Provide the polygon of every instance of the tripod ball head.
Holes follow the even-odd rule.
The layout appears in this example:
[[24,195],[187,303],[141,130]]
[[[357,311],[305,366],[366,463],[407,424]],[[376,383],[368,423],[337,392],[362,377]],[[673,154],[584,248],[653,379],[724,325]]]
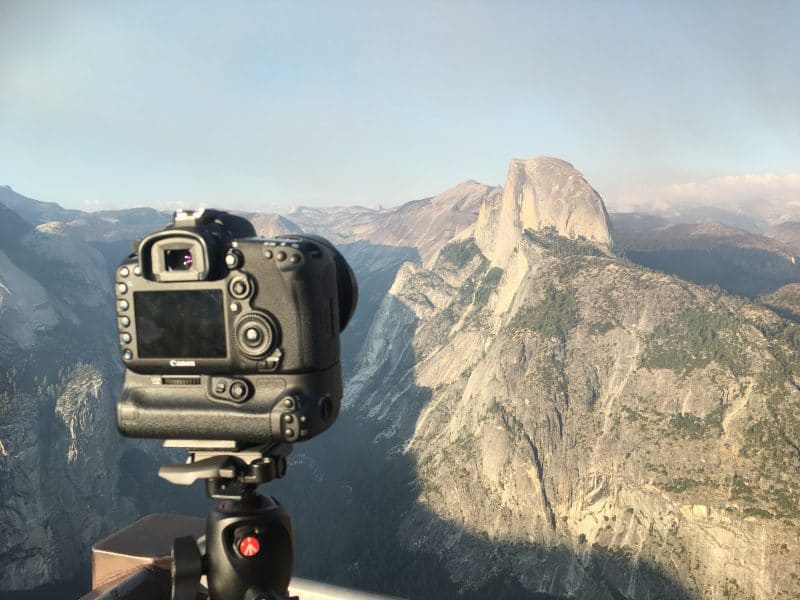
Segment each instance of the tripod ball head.
[[274,498],[256,495],[240,500],[225,500],[209,512],[206,530],[206,551],[209,591],[213,600],[229,600],[286,598],[291,577],[294,537],[290,514]]

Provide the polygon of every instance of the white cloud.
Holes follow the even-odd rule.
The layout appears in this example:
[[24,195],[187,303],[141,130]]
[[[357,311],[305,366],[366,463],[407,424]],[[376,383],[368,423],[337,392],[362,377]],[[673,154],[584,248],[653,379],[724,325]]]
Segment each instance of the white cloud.
[[662,190],[664,194],[677,200],[690,202],[707,201],[714,203],[729,201],[744,201],[761,199],[786,203],[800,203],[800,173],[792,173],[781,175],[770,173],[719,177],[698,182],[678,183],[667,186]]
[[683,208],[691,206],[712,206],[751,214],[770,219],[800,218],[800,173],[775,174],[771,173],[762,173],[717,177],[699,181],[682,182],[659,186],[641,186],[623,190],[613,204],[614,210],[666,210]]

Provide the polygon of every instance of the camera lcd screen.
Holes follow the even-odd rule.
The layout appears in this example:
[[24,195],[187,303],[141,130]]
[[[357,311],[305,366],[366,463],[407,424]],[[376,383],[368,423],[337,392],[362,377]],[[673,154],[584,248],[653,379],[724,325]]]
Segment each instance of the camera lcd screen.
[[134,303],[138,354],[140,358],[223,358],[227,357],[226,336],[222,292],[218,290],[194,291],[134,292]]

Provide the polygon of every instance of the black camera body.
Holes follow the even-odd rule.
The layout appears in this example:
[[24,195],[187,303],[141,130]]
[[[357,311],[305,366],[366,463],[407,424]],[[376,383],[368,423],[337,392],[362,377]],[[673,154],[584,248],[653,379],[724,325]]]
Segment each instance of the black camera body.
[[170,226],[143,239],[116,271],[116,303],[121,357],[126,368],[123,393],[117,407],[117,427],[126,436],[194,440],[228,440],[266,444],[306,440],[327,429],[337,417],[342,395],[339,335],[355,311],[358,288],[352,271],[340,253],[323,237],[294,234],[272,239],[256,237],[252,224],[244,218],[213,210],[192,212],[177,212]]

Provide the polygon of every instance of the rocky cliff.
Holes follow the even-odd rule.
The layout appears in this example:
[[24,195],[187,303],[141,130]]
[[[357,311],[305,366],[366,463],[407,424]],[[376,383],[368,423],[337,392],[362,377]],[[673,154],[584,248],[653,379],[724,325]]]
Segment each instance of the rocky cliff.
[[507,178],[500,195],[483,204],[474,229],[474,237],[485,256],[499,266],[506,266],[519,245],[523,233],[526,229],[537,231],[552,229],[559,235],[572,239],[581,238],[605,246],[611,245],[608,215],[600,197],[575,168],[565,161],[548,157],[540,157],[528,160],[512,160],[509,167]]
[[[86,214],[31,200],[25,218],[0,203],[0,492],[0,590],[28,589],[50,581],[78,579],[86,592],[91,544],[149,511],[162,509],[175,500],[167,486],[155,481],[156,458],[165,458],[155,442],[124,440],[116,430],[114,405],[121,386],[122,370],[117,358],[116,329],[110,271],[129,249],[132,237],[164,225],[163,213],[150,210]],[[24,207],[27,199],[17,196],[13,200]],[[52,222],[55,215],[69,220]]]
[[70,578],[88,561],[87,549],[93,541],[129,521],[135,514],[132,501],[119,494],[116,475],[123,450],[114,425],[113,403],[120,372],[113,354],[113,301],[107,281],[105,263],[98,251],[65,233],[63,226],[53,223],[33,227],[2,206],[5,223],[16,222],[16,236],[5,236],[0,243],[0,466],[0,589],[25,588],[55,579]]
[[537,181],[540,163],[512,163],[501,203],[483,207],[472,235],[445,246],[430,269],[408,264],[402,268],[374,320],[356,370],[347,387],[348,415],[373,433],[371,444],[388,452],[384,464],[407,462],[413,499],[399,517],[399,538],[407,552],[435,557],[461,591],[496,592],[499,581],[526,591],[580,599],[653,598],[794,598],[800,595],[799,538],[800,511],[800,329],[757,305],[642,268],[609,254],[606,213],[589,186],[560,162],[547,161],[545,184]]

